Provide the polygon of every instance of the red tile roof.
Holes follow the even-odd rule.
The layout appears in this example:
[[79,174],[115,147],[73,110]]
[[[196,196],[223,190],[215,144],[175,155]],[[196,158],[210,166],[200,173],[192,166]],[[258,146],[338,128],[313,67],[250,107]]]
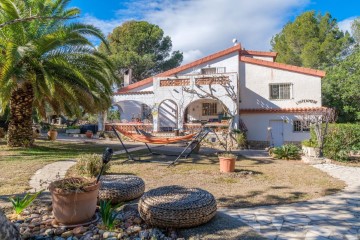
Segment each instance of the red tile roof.
[[240,109],[240,114],[249,113],[298,113],[315,112],[319,111],[320,112],[328,108],[324,107],[304,107],[302,108],[278,108],[272,109],[258,108],[244,109]]
[[202,64],[229,54],[235,52],[239,52],[240,57],[240,61],[265,66],[281,69],[313,75],[322,77],[325,76],[325,72],[317,70],[306,68],[298,67],[280,63],[276,63],[268,61],[242,56],[240,55],[245,55],[264,56],[276,58],[277,54],[276,52],[271,52],[257,51],[247,50],[241,49],[241,45],[239,44],[224,50],[218,52],[197,60],[193,62],[180,66],[158,74],[154,76],[145,79],[129,85],[118,90],[117,94],[124,93],[145,85],[152,84],[154,77],[166,77],[171,76],[180,72],[197,66]]
[[260,51],[246,50],[242,50],[241,53],[241,55],[247,55],[260,56],[269,57],[273,57],[274,61],[277,56],[279,54],[276,52],[270,52]]
[[280,69],[289,71],[301,73],[311,75],[320,77],[324,77],[325,76],[325,72],[323,71],[307,68],[290,65],[282,63],[272,62],[264,60],[256,59],[248,57],[242,56],[240,56],[240,61],[243,62],[263,66]]
[[152,91],[139,91],[135,92],[118,92],[114,94],[116,95],[141,95],[154,94],[154,92]]

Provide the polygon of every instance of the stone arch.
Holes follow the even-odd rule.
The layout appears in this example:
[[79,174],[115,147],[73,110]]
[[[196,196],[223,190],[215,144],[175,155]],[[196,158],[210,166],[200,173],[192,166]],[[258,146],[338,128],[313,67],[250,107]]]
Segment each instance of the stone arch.
[[116,106],[118,109],[120,113],[121,120],[130,122],[137,121],[142,121],[146,119],[147,119],[152,122],[152,116],[151,112],[152,106],[148,105],[146,102],[134,100],[129,101],[123,100],[112,104],[112,106]]
[[[226,111],[222,108],[226,107],[228,112],[229,110],[223,102],[219,100],[215,100],[210,98],[201,98],[191,102],[186,106],[184,110],[183,119],[184,123],[194,122],[209,121],[214,121],[217,119],[219,122],[221,117],[220,115],[225,113]],[[207,106],[203,106],[203,103],[209,104],[210,103],[207,107],[210,109],[202,109],[206,107]],[[216,107],[214,107],[215,102],[216,103]]]
[[158,121],[159,131],[172,131],[176,128],[178,128],[178,106],[177,104],[174,100],[168,99],[162,101],[159,105],[158,110]]

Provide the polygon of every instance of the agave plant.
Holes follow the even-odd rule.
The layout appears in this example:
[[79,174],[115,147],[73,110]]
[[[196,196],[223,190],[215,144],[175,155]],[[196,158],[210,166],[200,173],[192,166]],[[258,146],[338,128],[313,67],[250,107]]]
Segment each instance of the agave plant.
[[[32,132],[32,114],[35,109],[39,115],[45,116],[49,107],[55,112],[70,115],[80,115],[83,110],[90,113],[95,113],[106,108],[111,105],[112,84],[116,79],[111,62],[103,55],[99,53],[88,37],[95,37],[106,44],[106,40],[101,31],[90,25],[73,22],[69,22],[69,19],[78,17],[80,12],[78,8],[66,8],[70,0],[33,0],[29,1],[15,0],[0,0],[0,35],[0,50],[2,54],[0,61],[0,99],[1,105],[0,110],[10,106],[10,118],[8,132],[8,146],[21,146],[32,145],[33,141]],[[20,19],[24,21],[16,21]]]

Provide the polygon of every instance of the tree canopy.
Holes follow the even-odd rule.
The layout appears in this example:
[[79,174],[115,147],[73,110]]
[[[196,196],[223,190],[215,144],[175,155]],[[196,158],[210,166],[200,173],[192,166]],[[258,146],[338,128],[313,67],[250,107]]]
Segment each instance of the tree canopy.
[[340,61],[335,65],[329,68],[328,68],[326,77],[323,81],[323,102],[325,106],[329,106],[337,108],[338,113],[338,122],[351,122],[360,121],[360,54],[360,50],[358,47],[351,55]]
[[[0,100],[2,108],[10,107],[10,120],[8,134],[8,145],[13,146],[27,146],[32,144],[32,115],[34,107],[42,115],[46,115],[46,108],[50,106],[54,112],[72,115],[81,114],[81,109],[90,112],[95,112],[101,109],[107,109],[111,104],[110,98],[112,94],[111,86],[115,78],[112,63],[103,55],[99,53],[87,37],[92,35],[105,43],[105,38],[98,29],[90,25],[66,21],[79,15],[79,8],[67,8],[69,0],[34,0],[30,1],[14,0],[0,0],[0,24],[7,23],[0,30],[0,48],[2,54],[0,58]],[[30,21],[17,21],[17,19],[33,19]],[[43,16],[37,20],[36,16]]]
[[132,81],[135,82],[144,79],[148,77],[170,69],[179,66],[184,58],[180,51],[171,52],[172,48],[172,42],[170,36],[164,36],[164,32],[159,26],[143,21],[128,21],[117,27],[113,31],[108,37],[108,41],[110,46],[110,53],[104,48],[104,44],[101,44],[100,51],[108,53],[115,66],[119,78],[122,79],[124,71],[130,68],[132,69]]
[[332,18],[330,14],[326,13],[325,15],[317,14],[313,11],[308,11],[300,15],[292,22],[285,25],[281,32],[274,36],[271,42],[272,50],[278,52],[279,54],[276,61],[293,65],[307,67],[324,69],[326,67],[332,64],[335,58],[351,43],[352,39],[349,33],[345,33],[339,30],[336,19]]

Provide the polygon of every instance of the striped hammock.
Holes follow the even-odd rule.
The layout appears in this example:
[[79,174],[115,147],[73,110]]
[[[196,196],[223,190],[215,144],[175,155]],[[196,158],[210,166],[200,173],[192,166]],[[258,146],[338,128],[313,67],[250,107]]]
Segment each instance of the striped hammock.
[[150,136],[152,135],[145,135],[134,133],[128,132],[121,129],[117,126],[115,126],[116,130],[125,136],[130,138],[138,142],[154,144],[166,144],[175,143],[183,141],[192,139],[196,134],[190,134],[183,136],[171,137],[169,138]]

